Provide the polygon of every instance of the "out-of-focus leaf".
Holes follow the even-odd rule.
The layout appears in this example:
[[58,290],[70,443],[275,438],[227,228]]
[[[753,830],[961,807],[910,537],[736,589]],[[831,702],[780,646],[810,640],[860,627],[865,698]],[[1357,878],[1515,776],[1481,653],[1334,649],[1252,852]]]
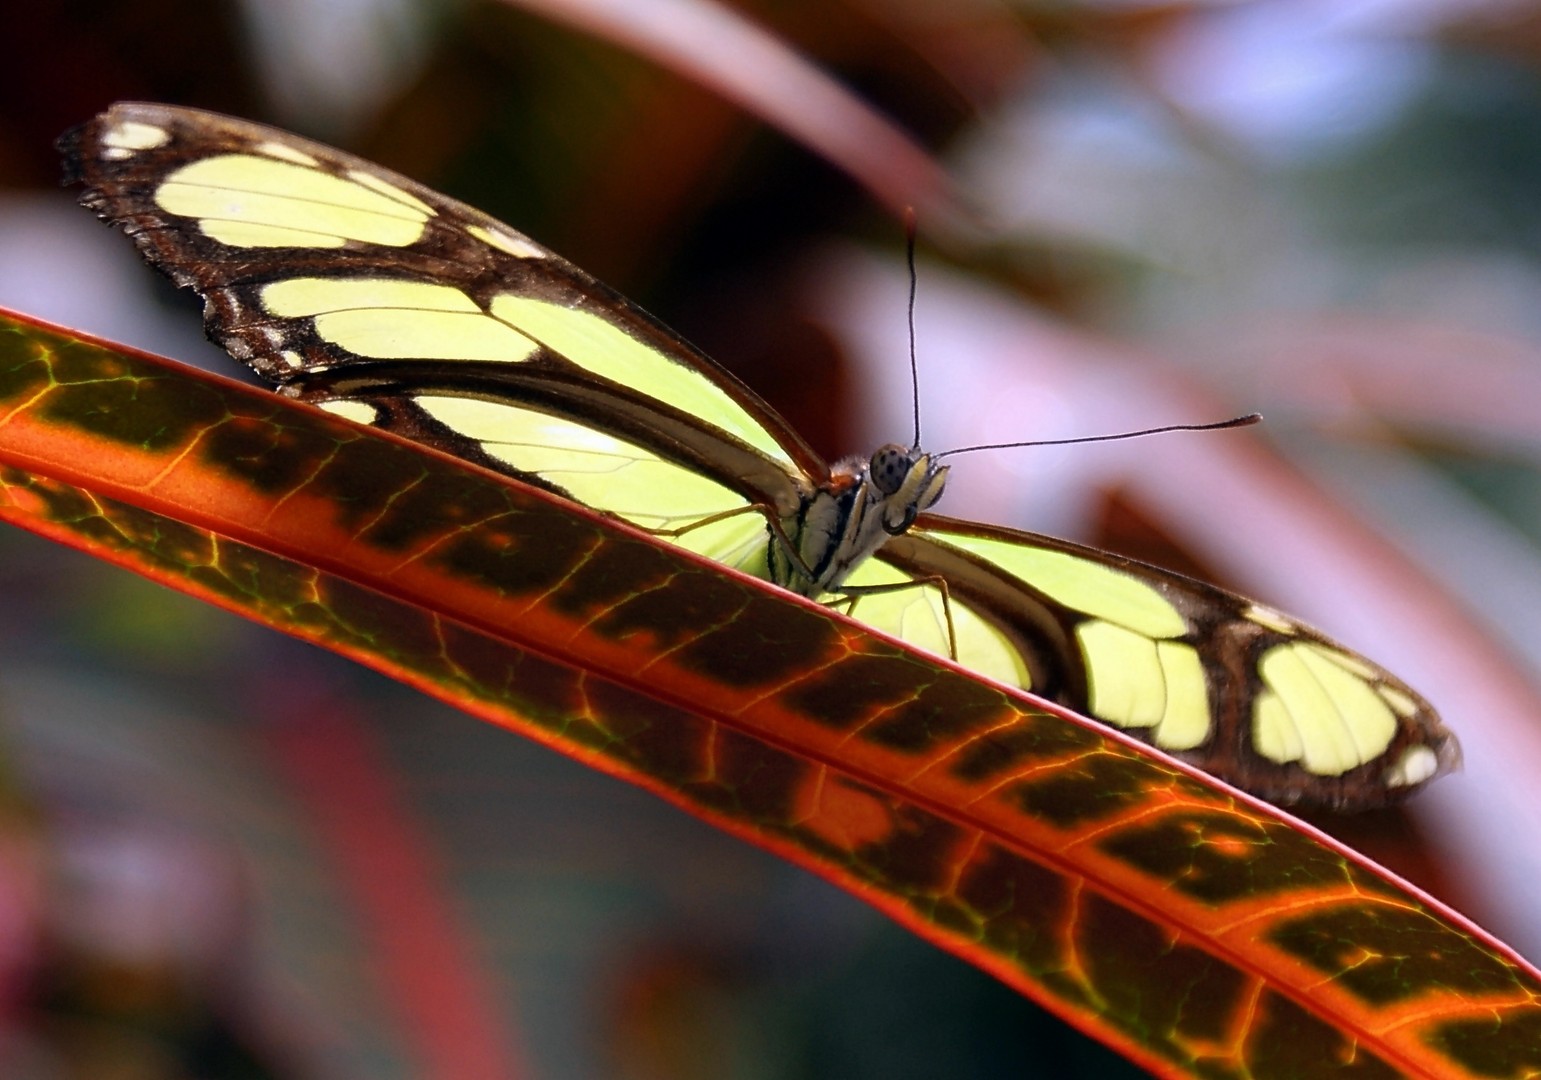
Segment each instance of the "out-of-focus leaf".
[[[347,655],[657,793],[732,832],[811,868],[1155,1070],[1170,1075],[1508,1075],[1541,1062],[1541,975],[1456,915],[1310,830],[1110,732],[906,649],[824,609],[637,535],[569,504],[445,457],[264,393],[17,321],[0,332],[0,517]],[[1003,755],[1034,763],[1003,776],[991,766]]]
[[780,129],[845,170],[895,212],[911,206],[922,206],[937,230],[960,223],[960,211],[950,178],[917,141],[831,78],[733,10],[710,0],[654,0],[646,5],[613,0],[503,0],[511,6],[527,9],[627,47],[676,73],[700,82]]

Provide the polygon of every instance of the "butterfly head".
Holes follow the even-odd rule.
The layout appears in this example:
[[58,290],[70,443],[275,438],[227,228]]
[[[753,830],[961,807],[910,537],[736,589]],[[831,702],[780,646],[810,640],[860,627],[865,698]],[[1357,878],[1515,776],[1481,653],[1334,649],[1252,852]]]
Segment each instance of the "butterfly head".
[[875,451],[866,467],[867,479],[881,498],[883,530],[890,535],[899,535],[909,529],[918,514],[935,504],[943,493],[948,467],[937,463],[935,459],[918,448],[908,448],[895,444],[887,444]]

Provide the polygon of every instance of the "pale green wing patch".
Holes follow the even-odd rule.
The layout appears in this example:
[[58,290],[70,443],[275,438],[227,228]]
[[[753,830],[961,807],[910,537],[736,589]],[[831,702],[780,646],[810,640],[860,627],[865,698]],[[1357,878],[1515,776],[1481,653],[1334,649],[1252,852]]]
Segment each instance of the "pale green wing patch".
[[317,336],[360,357],[372,359],[409,359],[430,357],[441,360],[516,362],[532,359],[539,351],[539,345],[507,324],[486,314],[466,293],[452,286],[387,278],[336,278],[298,277],[260,287],[260,301],[268,314],[288,318],[310,317]]
[[777,437],[702,371],[686,365],[636,338],[601,315],[513,293],[497,296],[490,305],[492,314],[574,364],[620,385],[633,387],[718,428],[789,468],[796,467]]
[[948,532],[945,536],[927,534],[930,540],[968,552],[1063,607],[1084,617],[1075,626],[1074,640],[1086,677],[1088,699],[1085,707],[1090,715],[1124,729],[1144,729],[1154,745],[1170,751],[1188,750],[1203,744],[1210,736],[1213,721],[1203,660],[1192,646],[1177,640],[1191,631],[1183,613],[1145,581],[1117,567],[1069,552],[1000,538]]
[[[890,565],[871,559],[856,566],[843,585],[854,590],[851,617],[920,648],[944,657],[950,656],[946,617],[941,590],[934,585],[919,581]],[[1031,677],[1018,652],[997,628],[955,597],[950,602],[957,659],[964,667],[1007,684],[1031,690]],[[862,592],[875,588],[883,591]]]
[[434,211],[410,194],[365,172],[347,180],[291,160],[276,160],[251,154],[224,154],[189,163],[170,173],[154,192],[155,203],[168,213],[195,219],[204,235],[234,247],[303,247],[338,248],[350,241],[402,248],[419,240]]
[[1133,575],[1102,563],[1062,551],[994,538],[948,532],[937,540],[975,555],[1067,607],[1126,628],[1152,638],[1179,637],[1189,630],[1181,613],[1154,588]]
[[455,360],[516,363],[536,359],[542,349],[611,382],[640,391],[734,437],[793,472],[797,467],[777,438],[707,375],[630,336],[623,328],[591,312],[509,293],[495,296],[487,312],[465,291],[445,284],[374,277],[298,277],[261,286],[257,292],[266,314],[282,318],[310,318],[319,338],[362,358]]
[[1075,636],[1084,658],[1088,677],[1089,713],[1122,728],[1146,728],[1154,745],[1170,751],[1190,750],[1203,744],[1210,735],[1212,722],[1207,697],[1207,682],[1201,658],[1192,646],[1179,642],[1156,640],[1107,621],[1092,619],[1077,626]]
[[[672,462],[643,447],[579,423],[515,405],[447,395],[414,395],[413,402],[433,419],[478,444],[484,453],[517,471],[539,477],[581,503],[612,514],[649,531],[688,529],[679,535],[664,537],[679,546],[752,574],[763,563],[769,535],[764,517],[743,496],[699,473]],[[703,520],[725,514],[731,515],[703,525]]]
[[1253,745],[1262,756],[1277,763],[1298,762],[1302,768],[1316,775],[1337,776],[1377,758],[1387,750],[1400,729],[1394,704],[1406,696],[1397,693],[1390,699],[1378,692],[1358,659],[1311,641],[1292,641],[1268,649],[1257,666],[1265,688],[1253,704]]

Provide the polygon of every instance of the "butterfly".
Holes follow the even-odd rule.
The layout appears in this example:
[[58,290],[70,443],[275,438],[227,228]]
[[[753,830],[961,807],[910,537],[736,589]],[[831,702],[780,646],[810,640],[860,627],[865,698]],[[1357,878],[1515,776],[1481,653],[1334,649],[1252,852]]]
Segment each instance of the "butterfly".
[[151,264],[204,298],[207,334],[285,394],[357,422],[388,430],[558,493],[810,599],[844,602],[856,619],[988,676],[1074,708],[1272,801],[1354,808],[1390,803],[1456,765],[1459,746],[1425,700],[1387,671],[1277,610],[1192,579],[1065,540],[933,515],[950,467],[916,445],[887,444],[867,457],[827,465],[759,396],[642,310],[565,260],[494,218],[374,164],[283,131],[212,113],[159,104],[120,103],[59,139],[68,181],[86,185],[80,202],[126,232]]

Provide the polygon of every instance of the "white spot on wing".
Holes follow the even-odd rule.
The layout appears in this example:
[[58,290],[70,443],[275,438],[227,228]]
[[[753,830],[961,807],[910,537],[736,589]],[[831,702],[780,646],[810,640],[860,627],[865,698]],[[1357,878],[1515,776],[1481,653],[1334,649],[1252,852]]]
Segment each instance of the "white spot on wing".
[[1244,613],[1244,617],[1253,622],[1280,633],[1289,634],[1297,633],[1298,627],[1294,622],[1280,612],[1260,604],[1252,603]]
[[533,259],[547,257],[547,252],[524,238],[501,229],[490,229],[477,225],[469,225],[466,230],[473,236],[485,243],[515,257]]
[[102,156],[114,159],[126,158],[139,151],[155,148],[169,142],[170,136],[166,130],[157,126],[136,121],[123,121],[104,133],[101,139],[101,145],[109,149]]
[[1405,751],[1399,761],[1386,772],[1385,781],[1389,787],[1414,786],[1434,777],[1439,771],[1438,755],[1430,748],[1425,746],[1414,746]]
[[364,425],[372,425],[378,418],[379,412],[375,406],[365,402],[350,400],[332,400],[318,403],[319,407],[328,412]]
[[1396,687],[1389,685],[1376,685],[1377,692],[1398,715],[1407,718],[1413,717],[1419,710],[1419,704],[1406,693]]
[[281,142],[269,140],[258,145],[255,149],[266,156],[313,168],[319,164],[314,157],[290,145]]
[[373,173],[355,169],[347,172],[349,180],[414,209],[429,217],[433,216],[437,213],[430,205],[396,185]]

